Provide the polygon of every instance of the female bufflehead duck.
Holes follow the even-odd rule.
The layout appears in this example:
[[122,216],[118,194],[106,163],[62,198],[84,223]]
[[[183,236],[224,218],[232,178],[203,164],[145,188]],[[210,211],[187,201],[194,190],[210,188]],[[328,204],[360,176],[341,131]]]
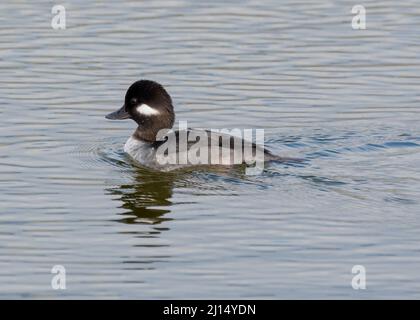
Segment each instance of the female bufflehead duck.
[[213,134],[213,131],[192,129],[169,131],[174,124],[175,116],[171,97],[161,85],[153,81],[147,80],[141,80],[132,84],[127,91],[124,105],[118,110],[107,115],[106,118],[114,120],[133,119],[139,126],[125,144],[124,149],[134,160],[144,166],[165,171],[193,165],[229,165],[245,163],[249,165],[258,162],[277,160],[288,160],[276,156],[264,148],[238,137],[222,133]]

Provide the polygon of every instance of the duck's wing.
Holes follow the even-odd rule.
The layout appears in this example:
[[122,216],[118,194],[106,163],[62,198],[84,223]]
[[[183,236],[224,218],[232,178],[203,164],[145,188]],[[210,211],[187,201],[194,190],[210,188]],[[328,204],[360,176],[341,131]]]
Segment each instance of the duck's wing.
[[243,139],[243,138],[215,131],[195,129],[188,129],[186,130],[180,130],[172,131],[162,140],[156,141],[153,147],[158,148],[168,140],[171,133],[172,139],[176,138],[176,152],[180,152],[180,139],[186,139],[188,150],[203,138],[207,140],[207,146],[210,148],[221,148],[219,149],[227,148],[233,150],[236,148],[241,148],[237,150],[245,154],[245,148],[252,148],[252,155],[256,156],[257,152],[264,154],[264,161],[280,160],[284,160],[285,158],[278,157],[263,147],[254,143]]
[[[208,135],[209,143],[214,143],[221,148],[229,148],[232,150],[240,147],[242,154],[245,154],[245,148],[252,148],[252,152],[251,156],[252,158],[256,156],[258,151],[259,154],[264,155],[264,161],[294,162],[303,162],[304,160],[299,158],[285,157],[279,156],[274,154],[263,146],[250,141],[246,140],[241,137],[219,132],[214,132],[210,130],[200,130],[205,131]],[[187,129],[190,131],[201,131],[196,129]],[[190,144],[196,143],[195,141]],[[211,133],[215,133],[214,135]]]

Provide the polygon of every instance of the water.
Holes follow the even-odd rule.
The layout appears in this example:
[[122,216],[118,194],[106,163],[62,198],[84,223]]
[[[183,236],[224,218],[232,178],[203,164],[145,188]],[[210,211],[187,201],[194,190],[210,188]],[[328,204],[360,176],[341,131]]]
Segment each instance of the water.
[[[420,5],[418,1],[363,1],[367,11],[367,30],[352,30],[351,25],[353,1],[214,1],[210,4],[178,0],[145,2],[73,1],[64,4],[67,11],[67,30],[51,29],[51,1],[0,3],[0,40],[0,298],[392,298],[420,298],[420,218],[420,174],[419,82],[420,78]],[[241,170],[158,173],[135,167],[121,150],[135,123],[106,121],[103,116],[121,106],[126,88],[141,77],[162,82],[173,97],[178,120],[187,120],[190,127],[223,128],[265,128],[266,147],[278,154],[305,158],[302,164],[271,164],[261,176],[245,176]],[[58,291],[51,288],[51,267],[62,264],[66,269],[67,290]],[[366,267],[367,290],[352,290],[353,265]]]

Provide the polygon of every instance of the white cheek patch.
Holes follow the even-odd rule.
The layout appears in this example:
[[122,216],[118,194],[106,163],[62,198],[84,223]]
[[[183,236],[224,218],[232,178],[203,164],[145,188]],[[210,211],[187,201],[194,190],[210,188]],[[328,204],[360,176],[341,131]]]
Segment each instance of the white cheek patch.
[[141,114],[146,116],[157,115],[160,113],[159,111],[153,108],[146,104],[142,104],[136,108],[136,111]]

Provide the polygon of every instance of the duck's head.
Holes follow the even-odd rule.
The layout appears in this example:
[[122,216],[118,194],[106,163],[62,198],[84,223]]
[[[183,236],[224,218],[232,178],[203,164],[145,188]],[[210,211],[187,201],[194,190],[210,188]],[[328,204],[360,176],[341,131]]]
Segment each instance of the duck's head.
[[155,142],[157,133],[162,129],[170,129],[173,125],[175,117],[171,97],[163,87],[156,82],[148,80],[141,80],[132,84],[126,92],[124,105],[118,110],[107,115],[106,118],[113,120],[133,119],[138,125],[138,129],[136,131],[136,135],[141,139]]

